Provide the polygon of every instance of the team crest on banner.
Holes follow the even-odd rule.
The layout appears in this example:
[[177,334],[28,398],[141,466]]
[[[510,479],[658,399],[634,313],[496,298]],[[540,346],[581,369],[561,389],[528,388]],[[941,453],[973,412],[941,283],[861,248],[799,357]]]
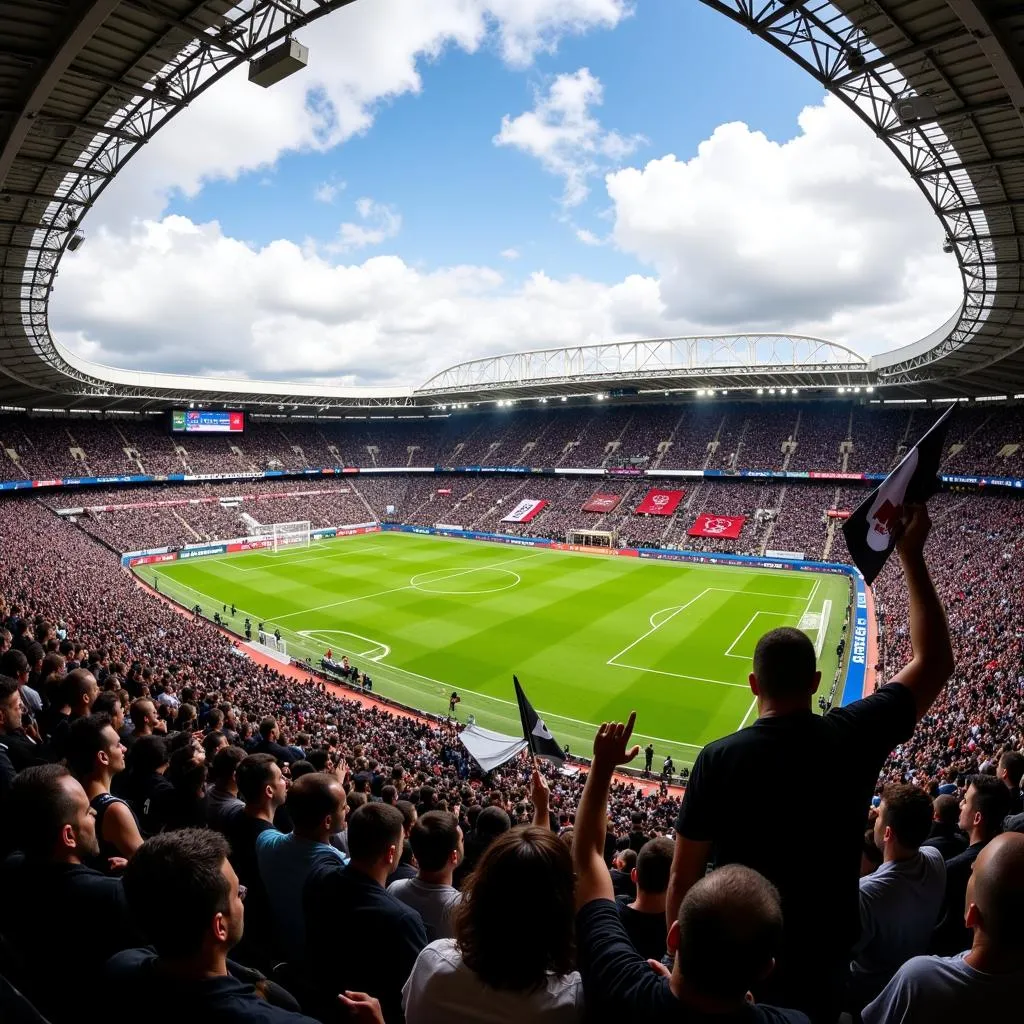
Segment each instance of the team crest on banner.
[[703,537],[718,537],[724,539],[737,539],[740,535],[747,517],[742,515],[734,516],[727,516],[708,514],[701,514],[688,531],[688,536]]
[[650,489],[635,510],[636,514],[665,515],[671,515],[676,511],[685,493],[683,490]]

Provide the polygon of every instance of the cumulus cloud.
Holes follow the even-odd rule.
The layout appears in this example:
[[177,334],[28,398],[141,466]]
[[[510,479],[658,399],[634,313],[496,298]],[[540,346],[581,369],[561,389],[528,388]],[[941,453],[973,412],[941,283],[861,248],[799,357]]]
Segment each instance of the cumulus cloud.
[[576,238],[582,243],[589,246],[600,246],[605,242],[593,232],[588,229],[581,228],[577,228],[575,232]]
[[515,117],[504,115],[500,130],[493,140],[496,145],[515,148],[537,159],[547,171],[564,179],[563,204],[572,207],[582,202],[589,193],[589,180],[601,171],[618,164],[635,150],[643,140],[641,136],[624,136],[604,128],[591,111],[603,101],[603,89],[599,80],[585,67],[573,73],[560,74],[553,80],[546,94],[537,94],[534,108]]
[[[738,123],[720,127],[687,161],[668,155],[606,176],[614,244],[641,270],[612,283],[571,276],[556,279],[536,267],[515,284],[488,266],[413,267],[395,254],[348,262],[343,254],[280,240],[258,248],[224,235],[219,225],[169,217],[90,232],[89,245],[64,259],[54,296],[52,323],[59,338],[82,355],[115,365],[161,370],[362,383],[416,383],[449,363],[510,350],[673,334],[774,330],[830,337],[868,353],[918,339],[950,315],[961,293],[954,260],[941,253],[942,232],[927,206],[875,137],[840,104],[828,100],[801,113],[799,135],[780,144]],[[368,198],[357,209],[356,229],[382,230],[386,209]]]
[[800,134],[780,144],[738,122],[720,126],[688,162],[670,155],[607,175],[606,184],[614,208],[614,243],[656,271],[668,315],[712,329],[792,329],[794,325],[849,336],[870,323],[870,310],[887,309],[895,320],[870,328],[875,348],[880,335],[894,338],[927,322],[930,329],[951,312],[958,294],[954,262],[941,252],[942,229],[903,170],[864,125],[831,96],[822,105],[805,108],[799,116]]
[[401,228],[401,216],[393,207],[377,202],[370,198],[364,197],[356,200],[355,207],[361,222],[345,222],[340,225],[337,240],[325,247],[328,252],[344,252],[376,245],[397,235]]
[[209,180],[233,180],[250,171],[270,169],[285,152],[324,152],[369,129],[380,104],[421,89],[420,64],[437,59],[451,46],[471,53],[490,45],[512,66],[527,65],[537,53],[553,50],[562,38],[597,28],[612,28],[632,11],[627,0],[374,0],[351,4],[303,28],[299,40],[310,48],[309,67],[266,90],[248,83],[246,67],[239,68],[193,101],[188,110],[168,123],[133,158],[99,202],[89,221],[123,229],[133,219],[160,216],[172,194],[194,197]]
[[516,248],[509,247],[501,251],[499,255],[504,259],[511,261],[519,259],[521,254]]

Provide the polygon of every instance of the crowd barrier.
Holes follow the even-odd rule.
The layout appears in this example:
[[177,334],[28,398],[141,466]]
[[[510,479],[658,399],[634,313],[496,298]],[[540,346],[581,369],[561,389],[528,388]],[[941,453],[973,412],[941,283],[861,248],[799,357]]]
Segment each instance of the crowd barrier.
[[382,531],[407,533],[503,543],[511,546],[544,548],[553,550],[709,565],[743,565],[761,568],[842,575],[850,581],[853,592],[849,638],[850,653],[840,687],[840,704],[845,705],[859,699],[874,688],[876,632],[871,595],[860,572],[853,566],[838,563],[699,552],[680,549],[630,548],[604,548],[569,544],[549,539],[524,537],[479,531],[385,523],[380,525]]

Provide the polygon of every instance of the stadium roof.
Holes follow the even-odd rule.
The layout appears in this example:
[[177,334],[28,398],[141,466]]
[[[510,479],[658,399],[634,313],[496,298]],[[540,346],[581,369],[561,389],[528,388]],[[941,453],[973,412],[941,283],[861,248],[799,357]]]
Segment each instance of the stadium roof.
[[1024,5],[993,0],[755,0],[702,0],[783,51],[864,118],[907,169],[942,222],[964,278],[964,297],[951,319],[926,339],[870,360],[824,340],[779,336],[668,339],[577,346],[475,360],[448,369],[416,388],[346,388],[167,375],[97,366],[73,355],[49,334],[48,301],[60,259],[79,245],[82,217],[127,159],[169,119],[230,70],[349,0],[0,0],[0,404],[16,407],[139,409],[191,401],[283,408],[402,407],[616,391],[691,391],[698,388],[884,387],[887,397],[976,396],[1024,391],[1024,252]]

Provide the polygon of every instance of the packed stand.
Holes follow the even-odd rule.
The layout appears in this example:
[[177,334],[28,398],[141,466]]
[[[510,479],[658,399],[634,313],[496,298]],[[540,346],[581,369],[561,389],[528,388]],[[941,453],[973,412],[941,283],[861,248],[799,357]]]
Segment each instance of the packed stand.
[[[775,1024],[833,1024],[842,1009],[869,1024],[1011,1018],[1024,980],[1024,836],[1012,830],[1021,810],[1019,581],[1024,515],[1018,502],[990,499],[980,528],[965,522],[955,495],[934,502],[937,588],[947,596],[954,640],[923,554],[930,524],[920,511],[906,522],[898,557],[878,589],[886,620],[910,631],[885,646],[890,686],[822,717],[810,712],[817,679],[813,646],[799,629],[773,630],[759,641],[752,664],[758,716],[752,726],[703,748],[681,803],[661,788],[617,781],[615,770],[638,757],[630,722],[605,724],[596,732],[589,772],[569,775],[521,757],[483,777],[458,743],[458,725],[398,716],[258,665],[206,623],[185,617],[144,592],[91,539],[32,500],[0,504],[0,528],[16,558],[0,564],[0,812],[4,814],[0,950],[4,975],[55,1024],[101,1017],[112,993],[152,1021],[382,1022],[712,1020]],[[814,841],[794,842],[793,807],[814,807]],[[30,1020],[22,997],[5,988],[0,1008]],[[964,693],[981,658],[990,659],[984,685]],[[1003,585],[990,586],[995,550]]]

